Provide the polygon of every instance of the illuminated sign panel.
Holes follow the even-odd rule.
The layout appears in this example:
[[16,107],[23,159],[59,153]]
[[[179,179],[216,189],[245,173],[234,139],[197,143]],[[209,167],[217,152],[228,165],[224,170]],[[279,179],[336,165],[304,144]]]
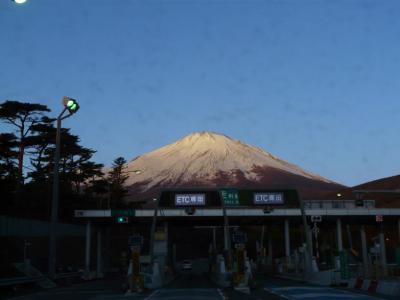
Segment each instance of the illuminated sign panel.
[[178,206],[204,206],[205,204],[205,194],[176,194],[175,197],[175,205]]
[[253,203],[257,205],[269,205],[284,204],[284,197],[283,193],[254,193]]

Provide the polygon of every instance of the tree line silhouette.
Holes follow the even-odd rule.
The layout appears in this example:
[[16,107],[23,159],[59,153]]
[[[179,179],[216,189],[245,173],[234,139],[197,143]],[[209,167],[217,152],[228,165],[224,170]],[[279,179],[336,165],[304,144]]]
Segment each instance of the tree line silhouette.
[[[0,122],[2,123],[0,135],[0,189],[1,197],[0,214],[48,220],[50,214],[51,196],[53,180],[55,144],[56,138],[55,118],[51,116],[51,111],[47,106],[39,103],[28,103],[8,100],[0,104]],[[123,185],[128,176],[125,170],[126,161],[122,156],[115,159],[110,169],[105,169],[103,164],[93,161],[94,150],[83,146],[78,135],[73,134],[69,128],[61,128],[61,135],[59,174],[60,186],[59,220],[71,221],[74,209],[95,209],[122,208],[126,207],[124,200],[128,192]]]

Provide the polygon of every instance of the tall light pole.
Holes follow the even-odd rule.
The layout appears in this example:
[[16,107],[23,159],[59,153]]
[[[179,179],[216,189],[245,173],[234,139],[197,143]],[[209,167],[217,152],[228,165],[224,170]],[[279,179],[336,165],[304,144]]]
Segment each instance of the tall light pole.
[[[78,111],[79,105],[76,100],[68,97],[64,97],[62,102],[64,106],[64,108],[60,114],[57,119],[56,144],[53,173],[54,171],[53,180],[52,200],[51,211],[51,220],[49,242],[49,276],[54,279],[56,272],[56,227],[58,219],[59,186],[59,168],[60,152],[61,130],[61,121],[69,117]],[[68,114],[64,116],[64,112],[68,111]]]

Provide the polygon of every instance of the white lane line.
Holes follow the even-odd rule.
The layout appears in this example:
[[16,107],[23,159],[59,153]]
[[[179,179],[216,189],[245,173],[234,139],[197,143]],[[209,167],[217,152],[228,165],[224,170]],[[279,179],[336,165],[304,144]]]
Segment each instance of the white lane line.
[[217,289],[218,294],[220,295],[223,300],[225,299],[225,297],[221,289]]
[[385,300],[384,298],[380,298],[368,295],[363,294],[358,292],[354,292],[340,289],[340,291],[341,291],[348,294],[355,295],[361,295],[365,297],[367,299],[381,300]]
[[[359,299],[370,300],[374,299],[379,300],[384,300],[384,299],[362,294],[353,293],[349,291],[338,290],[333,288],[305,287],[301,288],[306,291],[296,293],[289,296],[281,293],[283,291],[292,291],[297,289],[300,287],[287,287],[285,288],[264,288],[266,291],[276,295],[283,298],[293,300],[306,298],[329,297],[336,297],[346,299]],[[313,291],[322,291],[320,290],[330,291],[327,293],[313,293]]]
[[319,287],[315,287],[297,286],[293,286],[289,287],[276,287],[270,288],[276,291],[288,291],[300,289],[311,290],[334,290],[330,288]]
[[165,297],[164,295],[159,295],[162,297],[153,298],[158,300],[162,299],[163,300],[190,300],[210,300],[215,299],[215,294],[214,297],[210,298],[210,296],[203,296],[189,295],[175,296],[173,295]]
[[264,288],[264,290],[272,294],[276,295],[285,299],[293,300],[294,298],[291,297],[277,292],[272,289],[266,288]]
[[150,297],[152,297],[159,293],[160,291],[161,290],[158,290],[154,291],[147,297],[142,300],[148,300],[152,298]]
[[365,297],[361,297],[358,295],[349,295],[341,293],[301,293],[293,296],[295,299],[310,298],[332,297],[343,299],[347,298],[352,299],[364,298],[365,300]]

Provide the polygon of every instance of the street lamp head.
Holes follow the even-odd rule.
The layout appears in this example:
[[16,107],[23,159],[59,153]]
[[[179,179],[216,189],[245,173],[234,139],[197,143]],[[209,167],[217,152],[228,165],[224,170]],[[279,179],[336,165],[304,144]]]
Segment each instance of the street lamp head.
[[72,98],[66,96],[64,97],[63,98],[63,104],[67,110],[68,110],[70,114],[76,113],[79,109],[80,107],[76,100]]
[[11,0],[17,4],[23,4],[27,2],[27,0]]

